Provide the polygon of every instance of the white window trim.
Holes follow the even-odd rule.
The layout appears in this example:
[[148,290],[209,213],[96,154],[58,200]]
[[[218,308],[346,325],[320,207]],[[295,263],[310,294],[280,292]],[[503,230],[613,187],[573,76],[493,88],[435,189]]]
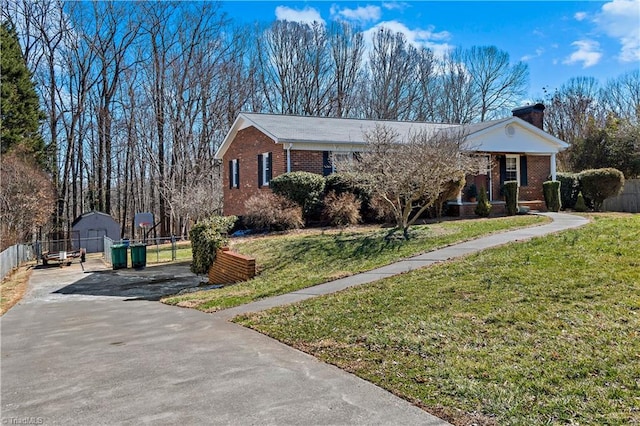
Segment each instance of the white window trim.
[[[506,155],[506,159],[512,158],[516,159],[515,160],[516,169],[515,167],[516,174],[516,180],[519,188],[521,184],[520,181],[520,155]],[[508,180],[510,179],[505,179]]]
[[232,180],[231,184],[232,188],[237,188],[239,187],[239,183],[237,178],[238,176],[238,160],[233,158],[232,163],[232,170],[231,177],[232,175]]
[[262,176],[261,178],[262,186],[269,186],[270,183],[267,178],[268,176],[268,168],[269,152],[264,152],[266,153],[262,153]]

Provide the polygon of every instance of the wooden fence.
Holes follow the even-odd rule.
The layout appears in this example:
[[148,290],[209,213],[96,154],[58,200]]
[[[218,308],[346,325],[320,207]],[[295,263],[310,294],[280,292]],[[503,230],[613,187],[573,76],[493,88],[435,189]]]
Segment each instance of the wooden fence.
[[604,201],[603,207],[603,211],[626,212],[636,213],[640,212],[640,179],[631,179],[625,181],[624,187],[622,193],[618,196],[609,198]]

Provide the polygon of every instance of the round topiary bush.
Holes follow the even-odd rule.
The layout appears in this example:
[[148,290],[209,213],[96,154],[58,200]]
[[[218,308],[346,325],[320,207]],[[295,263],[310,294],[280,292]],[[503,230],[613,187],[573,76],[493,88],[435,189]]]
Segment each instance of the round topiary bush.
[[622,172],[613,168],[602,168],[600,169],[590,169],[580,172],[579,177],[583,195],[592,202],[594,211],[600,211],[603,203],[605,199],[619,194],[624,185],[624,176]]

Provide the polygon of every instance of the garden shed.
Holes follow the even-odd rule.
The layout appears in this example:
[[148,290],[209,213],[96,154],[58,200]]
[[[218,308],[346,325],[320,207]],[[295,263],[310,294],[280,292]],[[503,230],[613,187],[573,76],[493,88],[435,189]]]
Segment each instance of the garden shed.
[[80,241],[80,246],[86,249],[87,253],[103,252],[104,248],[104,237],[106,236],[114,240],[120,240],[120,225],[109,215],[105,213],[95,211],[91,211],[83,214],[75,219],[72,224],[72,230],[78,232]]

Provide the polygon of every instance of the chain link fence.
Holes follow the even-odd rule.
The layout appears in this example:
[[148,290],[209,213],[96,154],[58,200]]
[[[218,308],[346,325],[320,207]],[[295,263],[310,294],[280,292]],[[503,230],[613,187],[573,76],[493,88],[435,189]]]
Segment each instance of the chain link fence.
[[3,279],[13,270],[26,262],[37,259],[39,250],[38,249],[37,244],[17,244],[6,249],[0,253],[0,269],[1,279]]

